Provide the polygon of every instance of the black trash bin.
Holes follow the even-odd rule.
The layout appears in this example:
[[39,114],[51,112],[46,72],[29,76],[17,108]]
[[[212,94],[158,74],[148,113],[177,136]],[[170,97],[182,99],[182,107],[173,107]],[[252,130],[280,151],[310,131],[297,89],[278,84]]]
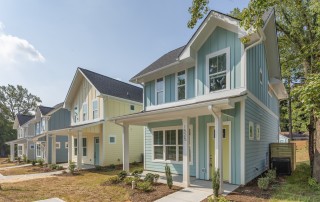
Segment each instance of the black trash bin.
[[291,175],[292,170],[291,167],[291,159],[288,157],[273,157],[271,160],[271,168],[276,169],[277,176],[278,175]]

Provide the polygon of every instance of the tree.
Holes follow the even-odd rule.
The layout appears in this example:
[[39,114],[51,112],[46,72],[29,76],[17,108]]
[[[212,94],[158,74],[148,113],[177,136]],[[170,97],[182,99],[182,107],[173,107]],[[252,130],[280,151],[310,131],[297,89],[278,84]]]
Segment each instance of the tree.
[[15,115],[18,114],[29,114],[36,109],[38,103],[41,103],[41,99],[38,97],[28,92],[28,90],[20,85],[16,87],[12,85],[7,85],[9,86],[0,86],[0,108],[7,118],[12,121],[15,119]]
[[9,152],[8,149],[7,145],[5,145],[5,142],[8,141],[13,140],[16,136],[16,131],[12,129],[13,123],[9,121],[5,118],[5,117],[3,113],[0,113],[0,156],[4,156]]
[[[288,72],[303,72],[296,86],[300,86],[298,93],[292,95],[294,98],[299,99],[304,96],[312,100],[317,100],[311,96],[314,94],[306,94],[311,87],[310,86],[315,85],[315,81],[316,75],[320,73],[320,0],[272,0],[268,1],[262,0],[250,0],[248,7],[241,12],[241,26],[248,30],[249,28],[260,29],[264,24],[262,17],[265,12],[271,8],[274,8],[276,13],[276,24],[279,44],[280,48],[281,66],[284,69],[291,70]],[[320,173],[318,169],[313,170],[314,165],[319,166],[320,160],[320,149],[318,145],[320,141],[320,126],[316,128],[316,123],[318,123],[318,112],[319,108],[315,107],[311,102],[304,102],[303,105],[305,116],[307,115],[309,136],[309,152],[311,171],[311,175],[320,182]],[[208,1],[193,0],[192,9],[188,8],[191,15],[191,19],[188,24],[188,27],[193,28],[196,23],[208,10]],[[287,82],[290,92],[292,86],[291,73],[288,78]],[[290,102],[292,102],[292,98],[290,93]],[[316,95],[319,92],[313,91]],[[283,75],[286,72],[282,71]],[[305,85],[304,81],[308,82]]]

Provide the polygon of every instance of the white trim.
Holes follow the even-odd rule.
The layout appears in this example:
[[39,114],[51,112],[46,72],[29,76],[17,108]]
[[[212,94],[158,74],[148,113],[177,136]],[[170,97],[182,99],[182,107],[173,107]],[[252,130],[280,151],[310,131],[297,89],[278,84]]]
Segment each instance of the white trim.
[[[100,117],[100,113],[99,110],[100,112],[99,107],[99,100],[96,98],[92,100],[92,118],[94,120],[98,119]],[[95,119],[94,116],[94,110],[95,112],[94,108],[94,104],[93,103],[96,102],[97,102],[97,115],[98,115]]]
[[261,107],[275,118],[278,120],[279,120],[279,117],[271,110],[263,103],[255,96],[249,91],[247,89],[247,94],[249,98],[253,100],[255,103],[256,104],[260,106]]
[[[177,161],[168,160],[164,160],[165,158],[165,131],[168,130],[175,130],[177,131],[176,136],[176,147],[178,144],[178,130],[182,130],[183,129],[181,125],[177,126],[162,127],[152,128],[151,132],[152,134],[152,139],[151,137],[152,144],[151,146],[152,158],[151,162],[158,163],[180,164],[183,164],[183,161],[179,161],[178,158],[179,150],[176,151],[176,157]],[[155,160],[154,157],[154,131],[163,131],[163,160],[158,160],[160,159]],[[189,165],[193,165],[193,125],[191,124],[189,124],[189,129],[191,132],[190,137],[191,135],[190,142],[190,146],[191,152],[190,150],[191,156],[189,164]]]
[[[72,121],[75,125],[75,123],[79,123],[80,121],[80,116],[79,112],[80,114],[79,104],[74,104],[76,105],[73,105],[72,113],[73,117]],[[75,107],[77,107],[77,117],[75,117]]]
[[56,149],[60,149],[61,147],[61,143],[60,142],[56,142]]
[[[230,184],[231,182],[232,176],[232,167],[231,162],[232,164],[231,155],[231,146],[232,148],[231,141],[231,136],[232,134],[231,127],[232,129],[231,124],[232,124],[231,121],[225,121],[222,123],[223,125],[222,129],[224,126],[228,126],[229,128],[229,178],[228,180]],[[210,143],[209,136],[210,136],[209,132],[209,128],[211,127],[215,127],[215,123],[214,122],[211,122],[207,123],[207,167],[208,171],[207,180],[211,179],[210,178],[209,173],[210,175],[210,149],[209,151]],[[224,137],[223,139],[225,139]]]
[[226,87],[227,88],[216,91],[212,91],[214,92],[218,92],[221,91],[230,90],[230,59],[231,61],[230,54],[230,47],[229,47],[222,49],[218,51],[211,53],[207,55],[206,56],[205,70],[206,74],[206,80],[205,93],[208,94],[213,92],[210,92],[210,87],[209,70],[209,59],[223,54],[225,53],[226,55]]
[[198,72],[197,74],[198,66],[198,54],[196,53],[195,68],[195,97],[199,96],[198,95]]
[[155,79],[155,105],[159,105],[159,104],[158,103],[158,98],[157,100],[158,96],[157,85],[157,80],[162,79],[163,85],[163,92],[162,90],[163,94],[163,103],[161,104],[160,105],[164,104],[165,104],[165,77],[162,77]]
[[[144,170],[146,170],[146,131],[147,127],[145,126],[143,126],[144,132],[143,145],[144,143],[144,148],[143,152],[144,150],[144,156],[143,154],[144,159],[143,160]],[[153,137],[153,134],[152,135]]]
[[196,179],[199,179],[199,131],[198,133],[199,129],[199,119],[197,115],[195,122],[196,128],[195,134],[196,136]]
[[241,168],[240,171],[241,175],[240,176],[240,180],[241,184],[245,185],[245,143],[246,145],[245,136],[245,100],[242,100],[240,103],[240,164]]
[[[255,134],[254,127],[254,123],[251,121],[249,121],[248,126],[248,136],[249,140],[254,140]],[[250,128],[252,128],[252,133],[253,133],[251,137],[250,130]]]
[[[260,141],[261,137],[261,133],[260,124],[256,124],[256,140],[259,141]],[[258,136],[258,134],[259,134],[259,135]]]
[[[116,142],[116,136],[114,135],[109,135],[108,138],[108,143],[111,144],[116,144],[117,140]],[[114,142],[112,142],[111,143],[110,138],[114,138]]]
[[240,60],[241,66],[241,87],[247,88],[246,87],[246,52],[244,46],[243,42],[242,44],[241,42],[241,62]]

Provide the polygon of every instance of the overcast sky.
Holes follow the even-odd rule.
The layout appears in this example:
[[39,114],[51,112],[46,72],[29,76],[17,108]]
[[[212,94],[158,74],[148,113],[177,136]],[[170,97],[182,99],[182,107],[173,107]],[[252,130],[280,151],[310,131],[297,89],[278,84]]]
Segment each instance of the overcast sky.
[[[77,67],[81,67],[127,82],[130,78],[164,54],[171,50],[186,44],[195,30],[187,29],[187,22],[190,17],[188,10],[192,0],[62,0],[45,1],[41,0],[30,0],[26,1],[16,0],[0,0],[0,85],[21,85],[25,87],[33,94],[39,96],[42,100],[42,105],[52,106],[64,100]],[[243,8],[248,4],[249,0],[210,0],[210,8],[227,14],[236,7]]]

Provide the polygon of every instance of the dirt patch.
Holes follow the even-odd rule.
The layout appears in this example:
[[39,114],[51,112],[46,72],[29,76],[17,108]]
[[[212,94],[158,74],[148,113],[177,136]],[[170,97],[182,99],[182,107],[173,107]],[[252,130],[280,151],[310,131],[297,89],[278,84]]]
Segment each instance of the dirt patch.
[[57,171],[48,167],[30,166],[27,166],[23,167],[13,168],[2,170],[0,170],[0,173],[5,176],[16,175],[34,174],[37,173],[44,173],[48,172]]

